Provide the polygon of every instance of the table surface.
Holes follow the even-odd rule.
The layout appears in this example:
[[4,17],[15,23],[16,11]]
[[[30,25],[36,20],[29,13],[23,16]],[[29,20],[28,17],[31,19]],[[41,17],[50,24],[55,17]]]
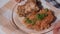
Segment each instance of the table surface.
[[[12,8],[13,6],[12,7],[7,7],[7,9],[5,9],[6,7],[5,6],[10,0],[5,0],[5,1],[4,0],[0,0],[0,17],[3,17],[0,19],[0,23],[6,19],[8,20],[11,20],[11,13],[12,13]],[[6,34],[6,32],[2,30],[4,27],[2,25],[0,25],[0,34]],[[44,7],[46,7],[46,8],[50,8],[48,5],[46,5],[46,2],[44,0],[41,0],[42,1],[42,4]],[[48,33],[45,34],[53,34],[53,32],[52,31]],[[3,18],[5,18],[4,20]],[[60,18],[60,15],[59,15]],[[9,3],[9,4],[11,4]],[[3,7],[3,8],[2,8]],[[3,20],[2,19],[3,19]],[[14,34],[14,33],[13,33]]]

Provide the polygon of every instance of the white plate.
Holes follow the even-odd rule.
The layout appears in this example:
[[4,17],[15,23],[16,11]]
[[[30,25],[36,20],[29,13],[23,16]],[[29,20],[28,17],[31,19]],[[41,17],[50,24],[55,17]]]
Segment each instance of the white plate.
[[[26,28],[21,22],[22,18],[17,15],[16,10],[17,12],[17,6],[19,5],[17,5],[15,6],[13,12],[14,10],[13,14],[13,18],[16,25],[23,31],[27,33],[32,33],[36,34],[47,33],[51,31],[52,29],[53,31],[54,24],[59,20],[57,19],[56,20],[52,25],[51,27],[42,31],[36,31]],[[59,15],[57,11],[56,13],[54,13],[56,17],[58,18],[57,15]]]

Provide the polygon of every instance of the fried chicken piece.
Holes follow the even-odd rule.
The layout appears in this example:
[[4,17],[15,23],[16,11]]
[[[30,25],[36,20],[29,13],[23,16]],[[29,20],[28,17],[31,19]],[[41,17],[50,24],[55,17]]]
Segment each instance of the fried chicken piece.
[[34,11],[38,11],[39,9],[37,5],[36,6],[36,1],[34,0],[28,0],[25,5],[20,6],[20,4],[17,9],[18,11],[16,12],[20,15],[18,16],[24,16],[24,17],[28,15],[32,12]]

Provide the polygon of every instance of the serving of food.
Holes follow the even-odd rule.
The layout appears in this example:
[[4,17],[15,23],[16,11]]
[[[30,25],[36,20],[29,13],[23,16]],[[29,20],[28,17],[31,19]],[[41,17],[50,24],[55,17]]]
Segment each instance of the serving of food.
[[51,11],[47,9],[44,9],[40,10],[37,14],[36,12],[32,12],[31,14],[26,17],[25,18],[23,22],[24,22],[24,24],[28,27],[26,28],[30,28],[36,30],[42,30],[47,29],[51,26],[51,22],[55,19],[55,17]]
[[[38,31],[42,31],[48,29],[53,25],[50,24],[54,23],[55,19],[56,21],[56,16],[55,16],[53,11],[47,8],[39,8],[41,7],[41,3],[39,7],[36,2],[38,1],[35,0],[27,0],[27,2],[23,5],[19,5],[15,8],[17,9],[14,9],[14,11],[17,15],[16,18],[17,18],[18,15],[18,18],[19,21],[16,22],[20,24],[20,27],[21,29],[26,31],[27,32]],[[15,20],[13,21],[16,21],[17,19]],[[38,4],[39,4],[39,3],[38,2]],[[19,25],[18,24],[18,26],[19,26]]]

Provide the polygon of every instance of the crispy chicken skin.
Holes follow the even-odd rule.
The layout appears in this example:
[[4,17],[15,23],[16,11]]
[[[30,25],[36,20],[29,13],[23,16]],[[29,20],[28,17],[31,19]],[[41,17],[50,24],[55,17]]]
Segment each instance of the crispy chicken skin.
[[20,4],[17,9],[18,11],[16,12],[20,15],[18,16],[24,16],[24,17],[28,15],[32,12],[34,11],[38,11],[39,9],[37,5],[36,4],[36,0],[28,0],[25,5],[20,6]]

